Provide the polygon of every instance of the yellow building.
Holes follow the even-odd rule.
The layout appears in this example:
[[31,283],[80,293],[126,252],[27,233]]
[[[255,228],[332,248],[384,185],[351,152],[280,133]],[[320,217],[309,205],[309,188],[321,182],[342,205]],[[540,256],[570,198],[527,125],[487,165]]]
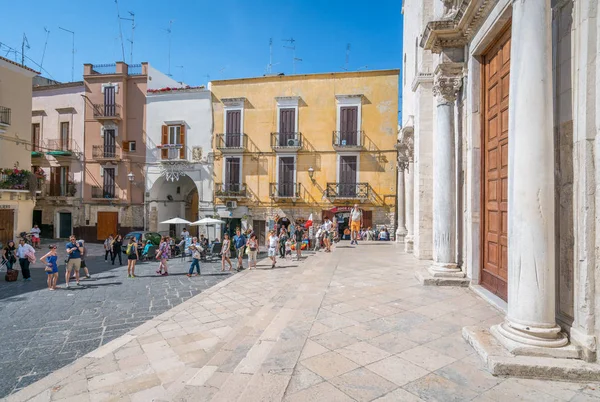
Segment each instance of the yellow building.
[[213,135],[215,199],[219,216],[231,218],[229,228],[251,226],[260,236],[281,217],[280,224],[306,219],[312,214],[315,222],[320,222],[324,216],[337,217],[341,231],[347,223],[348,211],[356,202],[364,211],[364,226],[387,225],[390,230],[394,224],[397,177],[396,158],[399,70],[384,70],[285,76],[281,75],[216,81],[211,82],[210,88],[213,93],[214,131]]
[[31,230],[36,180],[31,174],[31,125],[32,103],[32,78],[38,74],[33,70],[4,58],[0,56],[0,241],[4,244],[10,239],[14,239],[18,233]]

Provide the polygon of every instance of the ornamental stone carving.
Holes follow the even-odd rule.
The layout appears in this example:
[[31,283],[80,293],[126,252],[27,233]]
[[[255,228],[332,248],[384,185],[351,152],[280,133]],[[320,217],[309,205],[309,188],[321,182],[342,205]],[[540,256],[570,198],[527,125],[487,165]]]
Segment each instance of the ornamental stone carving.
[[436,97],[438,104],[450,103],[454,103],[456,100],[459,89],[460,90],[462,83],[462,77],[452,76],[451,77],[445,76],[438,76],[435,80],[433,88],[432,88],[434,96]]

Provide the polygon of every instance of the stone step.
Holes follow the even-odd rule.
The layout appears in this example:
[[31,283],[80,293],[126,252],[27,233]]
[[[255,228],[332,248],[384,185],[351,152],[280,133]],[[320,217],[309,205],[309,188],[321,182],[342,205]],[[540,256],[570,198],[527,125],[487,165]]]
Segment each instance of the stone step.
[[470,283],[469,279],[465,277],[464,273],[454,275],[442,276],[436,276],[432,275],[430,271],[426,268],[418,268],[415,272],[415,276],[420,283],[425,286],[447,286],[468,287]]

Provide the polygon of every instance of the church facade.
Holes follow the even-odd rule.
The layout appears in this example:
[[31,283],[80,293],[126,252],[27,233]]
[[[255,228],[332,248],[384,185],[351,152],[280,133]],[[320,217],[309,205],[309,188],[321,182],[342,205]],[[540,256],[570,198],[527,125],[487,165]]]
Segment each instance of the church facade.
[[562,375],[575,367],[597,379],[597,340],[600,334],[600,274],[596,267],[600,259],[600,225],[595,208],[600,201],[598,188],[600,103],[598,77],[600,72],[597,0],[421,0],[403,3],[404,31],[402,124],[398,148],[400,170],[398,240],[418,259],[432,262],[415,274],[424,284],[467,286],[506,313],[505,323],[491,328],[464,328],[463,335],[485,358],[493,373],[551,377],[549,366],[562,368],[552,372]]

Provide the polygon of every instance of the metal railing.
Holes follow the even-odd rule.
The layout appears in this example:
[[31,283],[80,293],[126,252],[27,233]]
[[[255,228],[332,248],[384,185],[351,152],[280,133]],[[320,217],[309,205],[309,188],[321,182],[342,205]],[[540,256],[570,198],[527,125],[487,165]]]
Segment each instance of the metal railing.
[[[184,147],[181,145],[178,146],[162,147],[160,151],[161,159],[161,160],[165,161],[172,160],[182,160],[182,158],[180,158],[180,150]],[[162,152],[165,151],[167,152]]]
[[120,118],[121,109],[121,105],[114,103],[116,104],[93,104],[93,114],[94,118]]
[[92,145],[92,157],[99,160],[104,159],[120,159],[120,148],[115,144],[113,145]]
[[77,143],[74,139],[70,138],[65,140],[59,139],[50,139],[46,140],[45,146],[47,151],[79,152],[79,148]]
[[277,150],[298,150],[302,148],[302,133],[298,132],[272,132],[271,135],[271,145],[272,149]]
[[299,198],[299,184],[295,183],[288,183],[284,182],[282,183],[270,183],[270,188],[269,193],[271,198]]
[[357,131],[334,131],[332,141],[333,146],[337,148],[356,148],[363,147],[364,143],[364,131],[359,130]]
[[132,64],[128,65],[128,75],[141,75],[143,74],[142,69],[142,65],[140,64]]
[[220,183],[215,185],[215,196],[223,198],[246,198],[246,185],[242,183]]
[[349,184],[345,183],[327,183],[326,194],[328,198],[337,198],[360,199],[365,199],[369,198],[370,192],[370,187],[368,183],[353,183]]
[[115,63],[111,63],[109,64],[96,64],[92,65],[92,73],[95,74],[115,74],[116,72],[116,65]]
[[91,194],[93,199],[113,199],[117,198],[116,195],[116,186],[108,187],[92,186],[91,190]]
[[246,149],[247,143],[247,136],[242,133],[222,133],[216,135],[216,148],[220,150],[241,150]]
[[0,124],[9,125],[11,124],[11,109],[6,107],[0,106]]

